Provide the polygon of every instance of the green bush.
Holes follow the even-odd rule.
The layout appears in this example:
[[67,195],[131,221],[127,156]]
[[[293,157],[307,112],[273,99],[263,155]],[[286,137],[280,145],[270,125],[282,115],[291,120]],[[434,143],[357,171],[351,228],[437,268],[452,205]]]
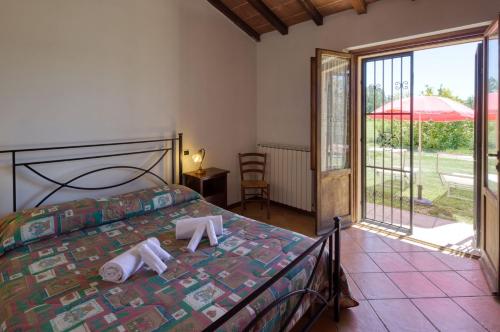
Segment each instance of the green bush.
[[[474,121],[456,121],[454,122],[422,122],[422,146],[424,150],[445,151],[449,150],[466,149],[470,150],[473,149],[474,137]],[[402,135],[402,148],[409,148],[410,144],[410,128],[409,121],[403,121],[402,123],[395,121],[391,124],[389,120],[382,124],[382,120],[376,120],[375,126],[376,130],[376,141],[379,146],[398,148],[401,146],[400,140]],[[414,122],[413,139],[414,147],[418,147],[418,122]]]

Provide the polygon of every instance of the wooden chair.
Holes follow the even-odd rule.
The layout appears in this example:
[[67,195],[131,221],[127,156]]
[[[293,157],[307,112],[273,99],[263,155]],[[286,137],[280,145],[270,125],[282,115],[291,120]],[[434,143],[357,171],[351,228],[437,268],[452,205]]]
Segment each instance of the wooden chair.
[[[239,153],[239,157],[241,180],[241,203],[242,209],[246,209],[246,202],[251,201],[260,201],[262,210],[264,202],[266,202],[267,210],[267,218],[270,218],[270,184],[264,180],[267,157],[265,153]],[[257,175],[249,179],[248,175]],[[251,193],[247,193],[247,190],[251,190]],[[249,199],[246,197],[252,197]]]

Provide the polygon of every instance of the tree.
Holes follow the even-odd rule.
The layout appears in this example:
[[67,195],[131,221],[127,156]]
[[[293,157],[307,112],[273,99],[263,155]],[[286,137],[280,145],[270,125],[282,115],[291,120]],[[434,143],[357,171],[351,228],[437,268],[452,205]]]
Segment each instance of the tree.
[[488,80],[488,91],[490,92],[494,92],[498,91],[498,80],[493,77],[489,77]]
[[[371,83],[366,89],[366,105],[365,109],[366,113],[373,113],[376,109],[380,107],[384,104],[391,102],[391,100],[395,102],[400,99],[400,92],[397,90],[393,91],[394,94],[391,97],[391,94],[386,92],[385,94],[380,84],[375,85]],[[408,93],[403,97],[409,97]]]
[[377,85],[370,84],[366,89],[366,113],[372,113],[374,112],[376,108],[380,107],[384,98],[382,88],[379,86],[375,86]]
[[[424,150],[447,151],[461,149],[473,149],[474,133],[474,121],[433,122],[422,122],[422,142]],[[415,147],[418,145],[418,130],[413,130],[413,138],[410,137],[410,121],[395,121],[389,125],[384,125],[383,120],[375,120],[373,129],[375,130],[375,141],[380,147],[409,148],[412,140]],[[441,85],[437,89],[427,84],[421,94],[425,96],[436,96],[448,98],[473,108],[474,99],[472,96],[464,100],[453,94],[452,90]],[[382,99],[382,91],[371,86],[371,94],[372,100],[371,105],[373,105],[373,95],[377,95],[376,100]],[[377,101],[377,108],[381,104]],[[369,101],[367,99],[367,106]]]

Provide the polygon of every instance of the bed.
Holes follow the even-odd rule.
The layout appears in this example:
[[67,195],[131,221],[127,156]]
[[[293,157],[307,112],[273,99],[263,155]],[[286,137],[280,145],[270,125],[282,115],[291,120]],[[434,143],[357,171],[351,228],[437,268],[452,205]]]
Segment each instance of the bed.
[[[289,330],[311,306],[311,312],[303,329],[308,329],[322,312],[332,305],[337,320],[340,307],[350,307],[358,304],[350,295],[346,279],[340,267],[340,220],[336,219],[335,228],[316,240],[297,233],[253,220],[220,208],[207,202],[195,192],[181,185],[169,184],[160,176],[154,175],[162,182],[160,186],[114,196],[95,199],[90,198],[57,204],[42,206],[50,195],[45,196],[35,207],[14,212],[0,220],[0,331],[42,330],[47,331],[241,331],[249,330],[262,331]],[[137,243],[151,236],[157,237],[164,248],[174,256],[174,260],[167,262],[168,270],[160,275],[144,268],[120,285],[103,281],[97,271],[102,264]],[[175,222],[181,218],[216,214],[223,216],[225,230],[217,247],[210,247],[205,239],[195,253],[185,251],[186,241],[175,240]],[[20,163],[15,160],[19,154],[33,149],[3,151],[13,156],[13,201],[15,197],[15,168],[24,167],[36,174],[37,159]],[[169,151],[175,156],[175,145],[182,152],[182,135],[174,139],[160,140],[172,145],[156,149],[163,159]],[[76,190],[98,190],[102,188],[77,187],[72,180],[60,181],[46,177],[55,185],[55,189],[71,187]],[[80,158],[100,159],[117,156],[113,153],[79,157],[43,160],[49,162]],[[143,175],[151,175],[151,169],[132,166],[111,166],[129,167]],[[182,174],[182,161],[179,153],[178,170]],[[100,147],[110,145],[92,144],[84,147]],[[78,145],[56,149],[79,149]],[[138,144],[138,142],[120,142],[112,144]],[[335,244],[335,261],[330,255]],[[171,170],[173,183],[177,171]]]

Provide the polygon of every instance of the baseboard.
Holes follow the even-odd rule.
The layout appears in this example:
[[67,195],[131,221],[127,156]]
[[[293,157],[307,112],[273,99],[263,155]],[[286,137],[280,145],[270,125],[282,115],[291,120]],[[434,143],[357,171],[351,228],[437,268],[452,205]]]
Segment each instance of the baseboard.
[[237,202],[230,204],[227,206],[227,210],[229,210],[235,208],[240,205],[242,204],[240,203],[242,202],[238,201]]
[[349,228],[354,225],[351,218],[350,217],[346,217],[342,218],[341,216],[341,229],[343,230]]
[[[285,208],[290,209],[298,213],[299,213],[310,216],[315,216],[315,213],[311,211],[308,211],[291,206],[278,202],[271,200],[271,204],[275,206],[277,206]],[[237,207],[241,205],[241,201],[239,201],[228,205],[227,209],[232,209]],[[251,202],[247,202],[247,204],[251,203],[255,203],[260,204],[259,202],[253,201],[249,201]]]

